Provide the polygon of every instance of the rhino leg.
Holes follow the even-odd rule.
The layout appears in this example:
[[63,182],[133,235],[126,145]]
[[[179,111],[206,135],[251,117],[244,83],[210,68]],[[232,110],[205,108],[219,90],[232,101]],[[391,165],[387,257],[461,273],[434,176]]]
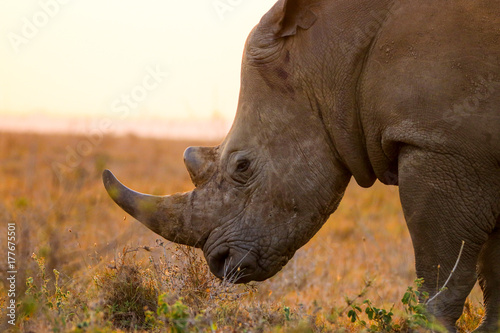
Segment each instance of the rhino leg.
[[449,276],[458,258],[462,241],[466,241],[456,269],[452,275],[444,291],[428,305],[431,312],[449,331],[456,332],[455,324],[462,313],[465,301],[477,279],[476,268],[480,252],[496,224],[496,213],[492,208],[498,204],[494,179],[487,179],[491,174],[489,167],[483,168],[479,165],[474,165],[459,155],[431,153],[415,147],[402,148],[398,166],[400,197],[415,251],[417,277],[424,278],[423,290],[428,292],[431,297],[439,291]]
[[483,293],[483,297],[486,310],[486,314],[477,332],[498,332],[499,327],[500,303],[500,221],[499,217],[497,224],[497,226],[493,233],[489,236],[488,240],[481,250],[478,266],[479,283]]

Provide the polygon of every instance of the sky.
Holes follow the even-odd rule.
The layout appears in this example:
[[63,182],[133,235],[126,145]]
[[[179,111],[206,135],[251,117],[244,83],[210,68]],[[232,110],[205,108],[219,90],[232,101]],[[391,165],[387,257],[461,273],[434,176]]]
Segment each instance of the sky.
[[0,4],[0,115],[46,114],[59,116],[112,117],[130,118],[157,117],[172,119],[208,119],[216,117],[230,119],[234,117],[238,96],[241,59],[244,43],[249,32],[276,0],[141,0],[2,0]]

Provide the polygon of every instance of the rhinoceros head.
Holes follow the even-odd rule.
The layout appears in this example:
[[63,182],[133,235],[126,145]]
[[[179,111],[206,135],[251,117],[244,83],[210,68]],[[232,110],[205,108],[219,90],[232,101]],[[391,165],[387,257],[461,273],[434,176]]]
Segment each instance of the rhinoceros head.
[[299,247],[305,244],[320,228],[339,203],[351,175],[339,161],[332,142],[317,110],[312,107],[303,82],[299,56],[294,53],[292,36],[311,26],[315,20],[313,12],[297,13],[302,5],[297,1],[279,1],[251,33],[246,45],[243,60],[240,96],[235,121],[225,140],[218,147],[189,147],[184,154],[184,162],[196,188],[191,192],[166,196],[153,196],[137,193],[123,186],[108,170],[103,176],[106,189],[117,204],[152,230],[170,241],[202,248],[211,270],[217,277],[231,278],[235,282],[261,281],[274,275],[285,265]]

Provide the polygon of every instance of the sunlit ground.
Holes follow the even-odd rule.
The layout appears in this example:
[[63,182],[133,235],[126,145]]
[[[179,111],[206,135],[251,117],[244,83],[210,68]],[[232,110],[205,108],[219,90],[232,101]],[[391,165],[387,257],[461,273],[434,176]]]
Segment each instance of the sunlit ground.
[[[136,260],[147,266],[148,256],[163,253],[155,245],[159,237],[126,214],[111,201],[101,184],[102,169],[109,168],[128,186],[142,192],[162,194],[191,190],[193,186],[183,165],[182,154],[188,145],[215,144],[219,142],[203,142],[191,140],[178,141],[141,138],[135,135],[116,137],[108,135],[93,142],[86,136],[61,135],[15,134],[4,132],[0,134],[0,220],[16,223],[17,229],[18,301],[26,289],[24,281],[31,276],[40,278],[36,262],[31,257],[33,253],[45,257],[48,274],[57,268],[61,275],[61,284],[75,295],[83,295],[93,287],[93,277],[114,263],[126,247],[150,246],[153,252],[138,251]],[[351,183],[339,208],[311,241],[303,247],[280,273],[266,282],[257,284],[257,289],[245,301],[281,309],[289,307],[294,315],[303,318],[326,318],[337,310],[346,307],[345,296],[351,298],[357,296],[368,281],[374,281],[366,296],[379,306],[389,308],[395,303],[394,310],[402,313],[401,296],[415,278],[412,246],[400,206],[397,188],[384,186],[378,183],[368,190]],[[27,322],[34,327],[50,328],[41,311]],[[477,287],[470,298],[476,306],[481,300]],[[97,308],[101,301],[97,298],[86,301],[90,309]],[[5,271],[1,271],[0,286],[6,287]],[[94,325],[100,318],[89,316],[90,324]],[[350,326],[349,331],[357,331],[356,326]],[[1,244],[5,244],[5,236],[1,236]]]

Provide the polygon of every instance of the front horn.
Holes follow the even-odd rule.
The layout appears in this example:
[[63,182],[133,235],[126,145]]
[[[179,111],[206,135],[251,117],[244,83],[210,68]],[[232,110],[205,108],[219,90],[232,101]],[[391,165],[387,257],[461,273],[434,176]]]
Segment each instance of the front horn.
[[193,192],[163,196],[157,196],[144,194],[131,190],[118,181],[111,171],[104,169],[103,176],[103,182],[106,189],[111,198],[124,210],[154,232],[168,240],[177,243],[200,248],[204,245],[205,241],[208,236],[208,232],[204,232],[201,227],[193,225],[193,214],[192,210],[194,197]]

